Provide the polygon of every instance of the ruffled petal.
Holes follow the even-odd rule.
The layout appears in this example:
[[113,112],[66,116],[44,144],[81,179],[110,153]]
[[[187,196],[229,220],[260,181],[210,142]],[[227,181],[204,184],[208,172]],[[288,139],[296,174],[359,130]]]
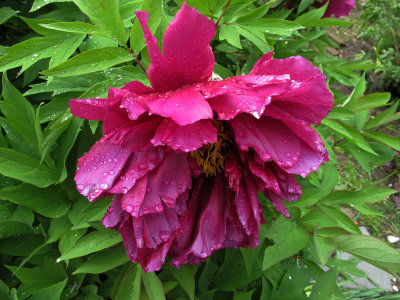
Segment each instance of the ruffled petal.
[[152,170],[157,167],[164,157],[164,151],[159,147],[150,147],[147,151],[143,152],[134,152],[125,167],[123,172],[121,172],[120,177],[116,181],[113,187],[110,191],[112,193],[120,193],[124,194],[128,192],[135,184],[137,180]]
[[321,71],[304,58],[300,56],[296,56],[284,59],[270,59],[271,52],[261,58],[255,65],[249,75],[289,75],[291,81],[285,92],[273,97],[271,103],[266,108],[264,114],[269,115],[275,118],[279,118],[279,116],[292,116],[298,119],[311,123],[317,124],[329,113],[333,106],[332,95],[327,88],[325,81],[325,77]]
[[271,97],[280,94],[285,91],[287,86],[290,82],[289,76],[285,75],[263,75],[261,76],[238,76],[220,81],[212,81],[199,86],[204,94],[213,110],[218,114],[219,119],[224,120],[230,120],[240,113],[246,112],[258,118],[260,118],[264,111],[266,106],[271,102]]
[[180,126],[169,118],[165,118],[159,127],[154,137],[151,141],[154,146],[167,145],[175,150],[180,150],[185,152],[194,151],[206,144],[211,143],[215,143],[217,140],[217,130],[211,120],[200,120],[195,123],[183,126]]
[[188,85],[206,80],[211,76],[214,65],[214,59],[212,51],[209,44],[215,33],[215,27],[212,21],[206,17],[201,15],[194,9],[189,7],[184,3],[181,9],[178,13],[165,32],[163,44],[164,56],[161,53],[157,45],[157,41],[147,26],[148,14],[142,11],[136,13],[143,30],[151,62],[147,72],[150,81],[153,88],[159,92],[163,92],[173,90]]
[[130,191],[125,194],[122,198],[122,208],[133,216],[140,216],[153,213],[161,212],[163,208],[162,202],[168,207],[174,207],[178,196],[191,188],[191,181],[190,170],[186,155],[185,153],[177,154],[171,151],[167,154],[162,162],[157,168],[139,179]]
[[72,114],[77,117],[90,120],[97,120],[104,121],[106,108],[105,108],[108,104],[108,99],[71,99],[69,102],[70,109]]
[[129,150],[118,145],[114,145],[104,139],[97,142],[86,155],[80,158],[78,162],[78,169],[75,178],[75,183],[76,181],[78,191],[84,196],[88,197],[89,201],[93,201],[94,200],[109,190],[120,173],[131,154]]
[[141,95],[148,94],[154,92],[154,90],[150,87],[149,87],[138,81],[132,81],[130,82],[125,84],[123,88],[121,89],[125,90],[129,90],[128,91],[137,95]]
[[315,148],[309,145],[290,128],[282,121],[267,117],[263,117],[259,120],[247,115],[242,114],[238,116],[230,122],[235,134],[235,140],[241,149],[247,151],[250,147],[254,149],[263,161],[273,161],[283,170],[290,173],[298,174],[304,177],[311,172],[317,170],[318,166],[325,160],[327,160],[327,156],[322,144],[317,140],[312,141],[317,144]]

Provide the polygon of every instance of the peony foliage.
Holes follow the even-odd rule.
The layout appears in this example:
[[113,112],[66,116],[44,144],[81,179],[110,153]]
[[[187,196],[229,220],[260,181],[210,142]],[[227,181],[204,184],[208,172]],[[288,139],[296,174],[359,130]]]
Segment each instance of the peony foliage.
[[[400,151],[400,139],[381,129],[399,118],[389,93],[366,93],[365,71],[375,68],[371,61],[348,61],[327,51],[338,46],[329,33],[328,27],[350,25],[341,16],[348,16],[356,1],[303,1],[193,0],[189,1],[133,0],[36,0],[15,2],[0,8],[0,23],[5,32],[0,49],[0,70],[2,74],[2,91],[0,103],[0,230],[0,299],[344,299],[342,281],[367,276],[355,267],[357,260],[363,260],[393,274],[400,271],[400,253],[385,242],[363,234],[353,220],[342,211],[348,206],[359,214],[380,215],[370,204],[385,199],[396,191],[372,181],[356,189],[343,183],[339,165],[344,153],[356,162],[359,169],[371,174],[372,168],[394,159],[394,150]],[[342,260],[344,251],[354,256],[352,260]]]

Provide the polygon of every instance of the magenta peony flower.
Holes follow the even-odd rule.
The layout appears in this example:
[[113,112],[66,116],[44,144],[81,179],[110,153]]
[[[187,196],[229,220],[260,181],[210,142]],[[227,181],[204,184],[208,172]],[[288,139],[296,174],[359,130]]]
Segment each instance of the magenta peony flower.
[[[355,0],[329,0],[329,2],[328,6],[323,17],[327,18],[332,16],[332,14],[337,18],[341,17],[342,16],[348,16],[353,8],[355,7]],[[320,7],[324,5],[328,0],[321,0],[323,1],[316,2],[315,5],[316,7]]]
[[145,11],[135,12],[144,32],[151,63],[147,72],[152,88],[136,81],[128,83],[121,89],[110,88],[108,99],[74,99],[70,101],[71,113],[81,118],[104,121],[104,135],[78,163],[78,169],[75,179],[79,192],[91,200],[115,194],[112,204],[102,221],[105,227],[117,229],[121,232],[128,256],[134,262],[139,262],[145,271],[160,270],[167,254],[172,258],[172,265],[178,267],[182,264],[199,264],[219,248],[254,247],[259,245],[259,226],[263,221],[263,210],[258,200],[258,190],[264,193],[280,213],[290,217],[283,201],[294,201],[300,197],[301,190],[293,174],[305,176],[329,158],[323,143],[311,125],[319,123],[332,108],[332,96],[326,87],[324,74],[301,56],[271,61],[272,52],[264,55],[255,65],[250,74],[217,81],[212,80],[214,58],[209,43],[216,33],[213,22],[184,3],[181,9],[167,29],[163,41],[163,54],[159,49],[155,38],[147,26],[148,15]]

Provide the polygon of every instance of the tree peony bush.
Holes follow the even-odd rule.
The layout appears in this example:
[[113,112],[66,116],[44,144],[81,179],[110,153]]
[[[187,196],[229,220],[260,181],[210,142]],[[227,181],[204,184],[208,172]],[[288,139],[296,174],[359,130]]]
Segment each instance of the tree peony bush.
[[[362,234],[355,221],[341,210],[347,207],[361,215],[380,215],[371,204],[385,199],[396,191],[371,180],[354,189],[340,164],[343,157],[355,163],[358,171],[371,174],[372,169],[394,159],[400,140],[384,131],[382,126],[399,118],[388,93],[366,94],[364,71],[373,68],[370,61],[349,61],[328,54],[326,48],[336,46],[325,28],[329,26],[348,26],[348,22],[328,17],[343,13],[332,10],[335,0],[316,8],[311,1],[299,1],[288,7],[286,1],[239,1],[83,0],[21,0],[0,8],[0,22],[3,31],[0,53],[0,70],[3,74],[0,125],[0,257],[3,266],[0,272],[0,299],[344,299],[346,294],[342,280],[367,276],[355,268],[358,258],[393,274],[400,271],[400,254],[380,239]],[[354,255],[354,260],[342,260],[343,251]]]

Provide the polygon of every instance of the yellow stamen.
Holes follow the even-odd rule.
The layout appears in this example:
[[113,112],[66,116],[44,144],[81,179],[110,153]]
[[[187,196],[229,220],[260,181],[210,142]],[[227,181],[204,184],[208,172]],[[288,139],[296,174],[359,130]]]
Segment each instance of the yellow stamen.
[[217,129],[217,134],[218,138],[217,142],[212,144],[208,144],[201,148],[196,151],[190,152],[190,156],[199,164],[202,169],[204,174],[208,177],[210,176],[214,176],[223,171],[224,167],[225,157],[226,154],[224,150],[229,144],[231,138],[227,131],[224,127],[221,121],[212,120]]

